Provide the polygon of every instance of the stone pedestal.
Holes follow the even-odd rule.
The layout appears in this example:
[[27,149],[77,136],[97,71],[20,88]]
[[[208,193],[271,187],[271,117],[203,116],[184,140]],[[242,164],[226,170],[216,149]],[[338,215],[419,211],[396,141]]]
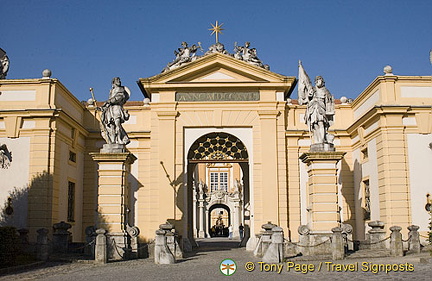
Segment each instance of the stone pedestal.
[[384,223],[381,221],[372,221],[367,224],[372,228],[368,231],[369,239],[369,245],[371,249],[386,249],[386,245],[384,240],[386,232],[384,229]]
[[270,223],[272,222],[268,222],[267,224],[262,225],[262,229],[265,230],[260,233],[258,242],[254,251],[254,255],[260,257],[262,257],[267,250],[271,242],[272,230],[277,225]]
[[37,230],[38,235],[37,236],[37,259],[41,260],[42,261],[47,261],[49,257],[49,253],[48,236],[48,229],[44,228],[42,228]]
[[393,226],[391,227],[390,228],[391,232],[390,241],[390,251],[392,256],[403,256],[403,251],[402,234],[399,232],[403,229],[401,227],[397,226]]
[[67,230],[72,227],[72,225],[63,221],[60,222],[53,225],[54,232],[53,233],[53,252],[56,253],[67,253],[71,233]]
[[345,253],[345,249],[342,234],[342,228],[338,227],[336,227],[332,229],[333,234],[332,235],[331,243],[332,253],[332,259],[335,260],[340,260],[344,259]]
[[315,232],[327,233],[331,233],[331,229],[339,226],[340,218],[338,200],[338,171],[337,164],[343,157],[345,153],[341,152],[321,151],[323,152],[310,152],[302,154],[300,158],[303,162],[307,164],[308,174],[308,186],[307,186],[309,218],[308,225],[311,230]]
[[420,253],[421,248],[420,247],[420,236],[418,230],[419,230],[419,226],[415,225],[410,225],[408,228],[409,232],[408,237],[409,235],[408,248],[409,252],[414,253]]
[[103,151],[108,153],[90,153],[94,161],[98,163],[98,215],[97,227],[106,229],[108,232],[107,237],[107,241],[109,252],[109,258],[114,260],[127,259],[130,251],[130,240],[127,231],[127,214],[129,198],[129,194],[128,177],[130,173],[131,164],[137,159],[133,154],[126,152],[119,152],[124,151],[124,147],[116,147],[120,145],[104,145]]
[[98,263],[103,264],[107,263],[108,259],[107,250],[107,243],[106,230],[104,229],[97,229],[96,231],[96,235],[95,256],[95,262]]
[[270,263],[279,263],[283,262],[284,258],[284,240],[283,229],[280,227],[276,226],[272,228],[271,241],[271,242],[268,248],[265,252],[263,256],[263,262]]
[[154,233],[156,233],[155,244],[154,254],[155,264],[174,264],[175,262],[175,258],[173,254],[169,248],[167,242],[166,230],[159,229]]

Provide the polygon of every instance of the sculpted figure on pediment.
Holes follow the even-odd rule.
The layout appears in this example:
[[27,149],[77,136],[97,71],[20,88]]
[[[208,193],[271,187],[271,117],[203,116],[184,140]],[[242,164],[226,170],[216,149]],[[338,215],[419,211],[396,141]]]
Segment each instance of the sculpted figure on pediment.
[[207,55],[213,53],[220,53],[224,54],[229,55],[228,51],[227,51],[222,43],[219,42],[210,46],[208,51],[204,54]]
[[182,47],[174,51],[176,58],[165,67],[162,72],[165,72],[176,68],[181,66],[182,64],[187,63],[193,61],[197,59],[196,53],[199,49],[203,50],[199,41],[197,45],[193,44],[193,45],[189,47],[187,42],[183,42],[181,43]]
[[9,59],[4,50],[0,48],[0,79],[6,79],[7,73],[9,69]]
[[234,58],[250,63],[250,64],[258,66],[268,70],[270,69],[268,65],[264,65],[257,55],[257,51],[256,48],[250,48],[250,42],[245,42],[245,46],[238,46],[236,42],[235,45],[234,52]]

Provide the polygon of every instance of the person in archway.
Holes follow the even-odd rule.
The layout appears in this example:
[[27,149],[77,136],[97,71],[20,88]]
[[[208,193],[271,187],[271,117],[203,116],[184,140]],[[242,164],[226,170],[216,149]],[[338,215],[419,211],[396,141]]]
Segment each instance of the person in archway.
[[229,238],[231,241],[233,234],[233,227],[231,224],[228,228],[229,234]]
[[240,223],[239,229],[240,239],[243,239],[244,233],[244,226],[241,224]]

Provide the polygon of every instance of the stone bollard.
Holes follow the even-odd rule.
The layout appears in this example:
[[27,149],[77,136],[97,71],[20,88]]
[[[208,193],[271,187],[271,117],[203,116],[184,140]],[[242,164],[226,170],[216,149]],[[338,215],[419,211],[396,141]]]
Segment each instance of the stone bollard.
[[44,228],[40,228],[42,229],[37,230],[38,235],[37,236],[37,259],[44,261],[47,261],[49,256],[48,234],[48,229]]
[[284,238],[283,229],[280,227],[276,226],[272,228],[271,241],[271,242],[263,256],[263,262],[270,263],[279,263],[283,262],[284,256]]
[[29,231],[30,230],[26,229],[23,228],[18,230],[19,234],[19,237],[21,246],[21,250],[24,252],[29,252],[29,239],[28,235]]
[[131,250],[130,257],[133,258],[139,258],[138,249],[139,248],[138,237],[140,232],[138,227],[134,226],[131,226],[127,225],[126,228],[127,232],[130,237],[130,244]]
[[344,240],[342,235],[343,229],[339,227],[336,227],[331,229],[333,233],[331,237],[331,241],[332,259],[335,260],[340,260],[344,259],[345,255],[345,253]]
[[298,228],[298,233],[300,234],[299,238],[299,242],[298,251],[299,252],[303,255],[308,256],[306,255],[310,255],[309,247],[308,247],[310,244],[310,230],[308,226],[306,225],[300,225]]
[[155,233],[156,233],[155,246],[154,253],[155,263],[158,264],[174,264],[175,262],[175,258],[173,254],[171,252],[167,245],[166,231],[161,229],[157,229]]
[[403,251],[402,234],[399,232],[403,229],[401,227],[397,226],[393,226],[391,227],[390,228],[391,232],[390,241],[390,250],[391,256],[403,256]]
[[71,233],[67,230],[72,227],[71,224],[62,221],[59,223],[57,223],[53,225],[53,251],[56,253],[67,253]]
[[421,248],[420,247],[420,240],[419,231],[418,233],[419,226],[415,225],[410,225],[408,228],[409,232],[408,234],[409,238],[408,245],[408,250],[413,253],[420,253]]
[[108,232],[104,229],[101,228],[96,230],[97,237],[96,235],[95,255],[94,253],[96,263],[103,264],[107,263],[108,259],[107,240],[106,233]]
[[272,229],[277,225],[273,224],[269,221],[267,224],[263,224],[262,227],[263,231],[261,233],[256,247],[254,251],[254,255],[260,257],[264,255],[268,248],[271,242]]
[[95,258],[94,256],[95,250],[96,238],[97,234],[96,233],[96,228],[93,226],[89,226],[85,228],[86,240],[86,245],[84,251],[85,254],[89,256],[93,259]]
[[384,222],[380,221],[372,221],[367,224],[372,228],[368,231],[369,235],[369,240],[370,248],[373,249],[386,249],[385,241],[382,240],[384,240],[386,231],[384,229]]
[[342,232],[342,236],[344,240],[344,245],[346,245],[348,251],[354,251],[353,232],[353,227],[349,224],[341,224]]
[[180,248],[178,241],[177,235],[174,233],[170,231],[168,231],[165,235],[167,239],[167,243],[168,247],[170,250],[174,255],[176,259],[180,259],[183,258],[183,253]]

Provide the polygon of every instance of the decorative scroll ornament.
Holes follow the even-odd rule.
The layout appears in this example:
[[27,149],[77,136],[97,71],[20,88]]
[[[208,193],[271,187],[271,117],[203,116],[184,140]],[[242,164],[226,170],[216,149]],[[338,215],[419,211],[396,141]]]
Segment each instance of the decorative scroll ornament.
[[227,133],[219,132],[218,133],[214,132],[201,137],[193,144],[189,152],[188,157],[191,160],[244,160],[248,159],[248,153],[246,148],[240,140],[234,136]]

